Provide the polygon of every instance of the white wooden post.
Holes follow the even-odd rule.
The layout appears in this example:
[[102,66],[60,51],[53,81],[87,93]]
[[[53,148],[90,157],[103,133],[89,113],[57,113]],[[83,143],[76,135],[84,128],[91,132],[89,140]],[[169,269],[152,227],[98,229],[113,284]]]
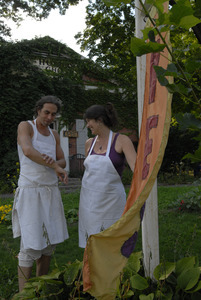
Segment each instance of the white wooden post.
[[[158,221],[158,210],[157,187],[157,179],[146,202],[146,206],[144,215],[142,223],[142,243],[144,266],[145,272],[147,276],[153,277],[153,272],[155,268],[159,263],[159,244]],[[145,80],[146,66],[146,55],[137,58],[137,81],[138,103],[138,111],[139,133],[140,131],[142,117],[144,97]],[[136,0],[135,3],[136,7],[135,11],[136,21],[136,37],[141,38],[142,34],[141,30],[145,27],[145,22],[143,12],[136,8],[141,8],[139,1],[140,0]],[[147,0],[143,0],[144,4]]]

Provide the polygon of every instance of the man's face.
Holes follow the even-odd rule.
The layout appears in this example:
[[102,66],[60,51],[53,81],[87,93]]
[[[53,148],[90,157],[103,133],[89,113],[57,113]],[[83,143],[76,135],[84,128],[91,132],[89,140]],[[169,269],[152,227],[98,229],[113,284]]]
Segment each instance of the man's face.
[[37,118],[41,124],[41,125],[45,126],[49,126],[54,120],[56,116],[57,112],[57,106],[54,104],[50,103],[46,103],[42,106],[44,107],[40,110],[38,110],[38,114]]

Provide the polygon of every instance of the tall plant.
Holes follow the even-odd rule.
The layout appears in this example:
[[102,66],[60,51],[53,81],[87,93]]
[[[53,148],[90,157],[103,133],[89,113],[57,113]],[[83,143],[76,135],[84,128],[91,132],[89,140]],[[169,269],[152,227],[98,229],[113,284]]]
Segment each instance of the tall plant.
[[[182,125],[181,128],[184,128],[183,124],[190,130],[194,130],[200,132],[201,124],[200,114],[201,110],[201,91],[199,82],[200,80],[200,74],[201,63],[200,58],[201,50],[201,46],[195,43],[189,46],[184,52],[189,53],[196,52],[200,54],[192,57],[187,54],[181,62],[178,53],[171,48],[167,43],[164,37],[168,32],[172,35],[182,30],[186,32],[191,32],[193,27],[200,23],[201,11],[201,5],[200,1],[179,0],[175,1],[175,5],[170,8],[168,12],[164,12],[164,2],[168,2],[165,0],[147,0],[145,6],[144,1],[140,0],[141,8],[137,7],[135,9],[142,9],[145,15],[149,20],[151,25],[143,30],[143,38],[132,37],[131,42],[131,50],[135,56],[141,56],[148,53],[163,52],[164,47],[168,50],[171,60],[166,70],[159,66],[154,66],[154,67],[159,83],[167,88],[169,92],[179,94],[182,100],[193,104],[193,109],[190,114],[181,116],[181,113],[177,119]],[[187,156],[184,158],[189,158],[194,162],[201,162],[201,134],[198,134],[196,138],[199,142],[199,147],[195,153]],[[155,7],[159,18],[153,18],[150,13],[152,7]],[[116,5],[120,1],[112,0],[105,0],[104,2],[109,5]],[[168,81],[167,76],[171,76],[174,77],[174,84]],[[158,35],[162,42],[158,44],[156,38]],[[147,7],[148,3],[149,10]]]

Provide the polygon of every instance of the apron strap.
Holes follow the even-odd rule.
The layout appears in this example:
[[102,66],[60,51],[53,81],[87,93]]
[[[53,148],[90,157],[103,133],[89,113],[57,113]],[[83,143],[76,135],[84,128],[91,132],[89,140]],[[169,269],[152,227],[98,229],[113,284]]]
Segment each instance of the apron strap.
[[108,143],[107,148],[106,157],[110,156],[109,155],[110,150],[111,146],[113,132],[110,130]]
[[[113,132],[110,130],[108,142],[106,154],[106,156],[109,156],[109,154],[111,146]],[[98,137],[99,136],[96,136],[90,149],[88,156],[92,154],[91,153],[95,145],[96,141]]]
[[93,149],[95,144],[98,137],[99,136],[96,136],[90,149],[88,156],[92,154],[91,153]]

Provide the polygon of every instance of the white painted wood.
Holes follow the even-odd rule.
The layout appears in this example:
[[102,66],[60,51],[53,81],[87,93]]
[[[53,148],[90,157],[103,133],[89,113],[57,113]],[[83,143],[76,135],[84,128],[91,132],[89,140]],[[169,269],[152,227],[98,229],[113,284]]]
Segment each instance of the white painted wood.
[[63,134],[63,132],[67,130],[67,128],[65,127],[63,127],[60,132],[60,141],[61,147],[64,153],[65,161],[66,159],[66,166],[65,170],[69,173],[70,169],[69,168],[69,139],[68,137],[64,137]]
[[[157,179],[146,202],[146,206],[144,216],[142,223],[142,243],[143,255],[144,267],[146,275],[153,278],[153,272],[155,268],[159,263],[159,244],[158,221],[158,210],[157,187]],[[137,57],[137,81],[138,103],[138,109],[139,129],[139,133],[140,131],[142,117],[144,98],[145,79],[146,67],[146,57],[145,55],[141,57]],[[136,7],[135,11],[136,13],[136,37],[141,38],[142,34],[141,30],[145,27],[145,22],[143,13],[136,8],[142,8],[138,0],[135,1]]]
[[77,153],[80,154],[85,155],[85,143],[88,138],[88,134],[86,125],[84,120],[82,119],[77,119],[76,122],[76,129],[78,133],[77,144]]

